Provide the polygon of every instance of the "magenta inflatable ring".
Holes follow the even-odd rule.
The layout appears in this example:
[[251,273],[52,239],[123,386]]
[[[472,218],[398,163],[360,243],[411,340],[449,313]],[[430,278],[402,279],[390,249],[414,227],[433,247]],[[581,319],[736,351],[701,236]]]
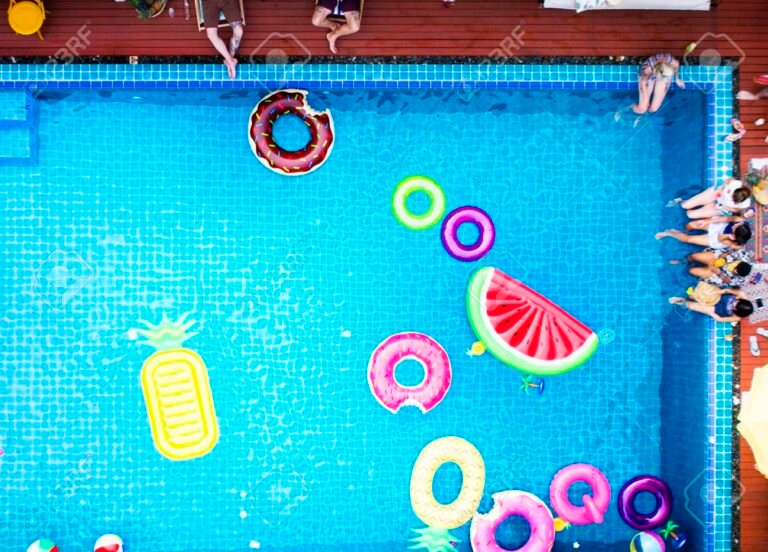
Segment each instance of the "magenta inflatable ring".
[[[661,526],[669,519],[672,509],[672,494],[668,486],[663,481],[656,477],[647,475],[641,475],[628,480],[621,489],[618,495],[617,505],[620,517],[629,526],[640,531],[651,531]],[[640,513],[633,504],[636,498],[640,492],[649,492],[656,498],[656,505],[651,513]]]
[[[464,206],[453,210],[443,221],[441,233],[441,240],[446,251],[453,257],[460,261],[469,262],[480,259],[488,253],[494,244],[496,234],[494,225],[489,215],[481,209],[473,206]],[[460,242],[458,238],[458,228],[465,223],[473,224],[478,229],[479,235],[474,243],[467,245]]]

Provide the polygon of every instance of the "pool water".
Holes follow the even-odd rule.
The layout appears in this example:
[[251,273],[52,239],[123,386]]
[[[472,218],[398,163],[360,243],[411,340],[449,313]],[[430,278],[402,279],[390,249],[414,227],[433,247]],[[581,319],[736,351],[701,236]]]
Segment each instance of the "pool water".
[[[310,104],[333,112],[337,144],[326,165],[309,175],[290,179],[266,170],[251,153],[245,132],[250,112],[264,91],[43,92],[39,96],[39,163],[25,167],[4,167],[0,237],[6,262],[0,268],[4,299],[0,312],[0,425],[3,549],[19,551],[37,537],[51,536],[62,550],[86,550],[102,532],[120,533],[131,552],[229,550],[402,550],[419,522],[410,507],[409,482],[413,463],[422,448],[437,437],[456,434],[472,442],[483,455],[488,473],[481,512],[490,509],[492,492],[520,488],[548,501],[550,479],[562,466],[577,462],[593,463],[607,475],[615,494],[625,481],[641,473],[660,474],[662,320],[670,311],[663,298],[665,262],[655,240],[672,188],[665,183],[661,146],[666,132],[699,120],[696,108],[643,119],[636,128],[627,113],[616,123],[613,112],[632,101],[631,91],[479,91],[470,99],[450,90],[319,90],[310,91]],[[470,274],[481,266],[496,266],[563,306],[603,338],[597,353],[583,368],[548,380],[543,396],[520,392],[521,375],[490,357],[465,355],[475,338],[466,319],[464,296]],[[186,346],[200,353],[208,369],[222,436],[210,455],[192,461],[171,463],[154,449],[139,381],[140,366],[153,350],[137,342],[133,329],[187,312],[196,322]],[[444,401],[426,415],[411,407],[392,415],[377,403],[367,385],[367,364],[374,347],[388,336],[401,331],[422,331],[440,342],[451,358],[454,382]],[[409,175],[428,175],[444,187],[448,210],[470,204],[488,211],[499,233],[492,251],[481,262],[460,263],[443,251],[438,226],[418,233],[398,225],[389,206],[395,185]],[[634,532],[618,518],[614,498],[603,525],[575,526],[557,536],[556,549],[625,550]],[[434,494],[446,503],[456,495],[462,474],[451,464],[438,471]],[[525,541],[528,525],[513,519],[498,532],[499,543],[514,549]],[[276,132],[290,150],[303,145],[303,128],[286,118]],[[702,159],[677,160],[688,164],[693,185],[704,175]],[[420,381],[420,370],[411,364],[398,371],[406,383]],[[416,212],[428,208],[426,198],[414,196],[409,203]],[[468,551],[468,524],[454,532]],[[474,241],[472,229],[461,229],[461,241]]]

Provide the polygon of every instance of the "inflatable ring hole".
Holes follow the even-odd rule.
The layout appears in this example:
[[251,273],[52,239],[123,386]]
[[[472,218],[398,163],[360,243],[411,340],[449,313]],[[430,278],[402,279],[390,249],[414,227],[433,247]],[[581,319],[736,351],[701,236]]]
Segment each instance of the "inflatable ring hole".
[[520,515],[511,515],[500,522],[496,529],[494,535],[496,542],[501,548],[512,551],[518,550],[524,547],[531,537],[531,526],[527,519]]
[[433,494],[436,500],[444,505],[453,503],[458,497],[463,485],[463,474],[461,469],[458,464],[450,461],[440,465],[433,478]]
[[477,246],[482,238],[480,227],[475,223],[467,221],[459,225],[456,231],[456,238],[463,246],[470,249]]
[[395,381],[401,386],[407,388],[413,388],[421,386],[425,381],[427,377],[427,371],[423,362],[414,357],[406,357],[395,366],[394,373]]
[[648,491],[639,491],[633,501],[633,506],[637,513],[643,516],[649,516],[655,514],[661,506],[660,502],[654,494]]
[[302,118],[295,114],[291,113],[286,113],[277,117],[273,126],[273,138],[276,144],[285,151],[291,152],[303,150],[310,143],[311,137],[309,128]]
[[434,197],[427,190],[419,189],[414,189],[406,195],[405,202],[405,207],[410,214],[416,218],[421,218],[427,216],[430,212],[434,203]]
[[581,481],[576,481],[568,488],[568,498],[571,504],[577,507],[581,507],[584,506],[583,496],[586,495],[594,496],[594,492],[588,483]]

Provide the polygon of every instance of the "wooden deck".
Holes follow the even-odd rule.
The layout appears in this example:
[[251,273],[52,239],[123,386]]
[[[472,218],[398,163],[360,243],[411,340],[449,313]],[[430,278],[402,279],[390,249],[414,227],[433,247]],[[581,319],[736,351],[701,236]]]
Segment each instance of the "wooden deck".
[[[642,56],[665,50],[681,55],[687,45],[708,33],[712,34],[706,45],[740,60],[740,88],[756,92],[760,87],[751,83],[753,76],[768,72],[768,41],[764,38],[768,23],[768,4],[763,0],[720,0],[720,6],[708,12],[590,12],[578,15],[571,12],[541,9],[536,0],[457,0],[455,7],[446,10],[439,0],[368,0],[361,34],[340,40],[340,53],[347,56],[486,56],[521,24],[524,44],[518,56]],[[5,25],[0,33],[0,56],[30,56],[55,55],[84,25],[90,44],[79,54],[87,56],[105,55],[172,56],[213,54],[205,36],[196,30],[194,10],[190,21],[185,21],[183,0],[169,0],[176,13],[173,19],[166,14],[147,22],[138,21],[130,5],[102,0],[47,0],[49,15],[44,28],[45,40],[14,35]],[[329,55],[323,32],[311,26],[312,0],[245,0],[248,25],[240,53],[245,60],[252,52],[263,56],[273,41],[289,54],[321,56]],[[742,462],[741,479],[746,491],[741,500],[741,551],[762,552],[768,549],[768,481],[753,469],[754,460],[743,440],[740,449]],[[759,130],[752,122],[761,117],[768,118],[768,100],[740,103],[740,115],[749,131],[740,144],[740,164],[743,171],[751,157],[768,157],[768,125]],[[755,329],[745,325],[743,332],[741,384],[748,389],[754,367],[768,363],[768,341],[762,340],[764,355],[758,358],[751,356],[746,341]],[[271,33],[291,34],[296,40],[277,37]]]

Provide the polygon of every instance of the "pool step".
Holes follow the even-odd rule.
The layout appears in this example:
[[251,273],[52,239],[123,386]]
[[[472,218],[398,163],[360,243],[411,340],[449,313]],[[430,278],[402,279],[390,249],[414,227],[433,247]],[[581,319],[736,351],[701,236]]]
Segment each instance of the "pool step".
[[37,104],[29,91],[1,91],[0,96],[0,166],[25,166],[37,164],[39,151],[38,142],[38,115]]

